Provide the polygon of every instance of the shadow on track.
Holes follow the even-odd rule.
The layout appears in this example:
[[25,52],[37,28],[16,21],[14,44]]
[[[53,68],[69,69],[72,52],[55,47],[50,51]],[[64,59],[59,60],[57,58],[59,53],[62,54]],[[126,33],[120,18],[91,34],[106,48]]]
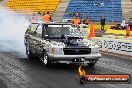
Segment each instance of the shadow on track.
[[[68,71],[78,73],[78,69],[80,65],[78,64],[60,64],[62,63],[51,64],[50,66],[46,67],[44,67],[43,63],[37,59],[31,59],[33,60],[28,60],[28,63],[33,63],[37,65],[38,66],[39,64],[40,68],[41,68],[41,67],[48,70],[61,71],[67,71],[70,72]],[[87,64],[84,68],[86,71],[86,73],[92,74],[96,73],[96,67],[90,68]],[[25,59],[24,57],[23,59]]]

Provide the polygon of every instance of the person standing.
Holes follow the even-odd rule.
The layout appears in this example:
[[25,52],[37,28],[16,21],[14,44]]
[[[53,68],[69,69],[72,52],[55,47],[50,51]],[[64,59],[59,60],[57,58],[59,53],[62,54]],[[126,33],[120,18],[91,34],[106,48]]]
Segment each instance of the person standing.
[[36,21],[36,17],[34,13],[31,18],[31,23],[35,23]]
[[130,31],[132,31],[132,18],[130,18],[129,23],[130,27]]
[[102,18],[100,20],[101,27],[101,31],[104,31],[105,24],[106,20],[103,15]]
[[87,16],[84,20],[84,24],[88,25],[89,23],[88,17]]
[[74,17],[72,20],[72,24],[75,26],[79,26],[80,22],[80,19],[75,16]]
[[123,18],[121,25],[122,30],[126,29],[125,28],[125,24],[126,26],[125,21],[125,19]]
[[47,12],[43,17],[44,22],[47,23],[52,22],[53,21],[50,15],[49,16],[49,12]]
[[36,15],[36,21],[38,22],[42,21],[41,14],[39,11]]

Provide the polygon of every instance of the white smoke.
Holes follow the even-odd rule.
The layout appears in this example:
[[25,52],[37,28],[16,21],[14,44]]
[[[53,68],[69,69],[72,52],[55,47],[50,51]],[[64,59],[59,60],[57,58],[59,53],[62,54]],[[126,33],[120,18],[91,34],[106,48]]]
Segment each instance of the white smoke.
[[16,13],[6,8],[7,9],[0,7],[0,52],[14,52],[18,53],[22,55],[25,55],[24,37],[24,34],[29,24],[28,20],[24,16],[16,14]]

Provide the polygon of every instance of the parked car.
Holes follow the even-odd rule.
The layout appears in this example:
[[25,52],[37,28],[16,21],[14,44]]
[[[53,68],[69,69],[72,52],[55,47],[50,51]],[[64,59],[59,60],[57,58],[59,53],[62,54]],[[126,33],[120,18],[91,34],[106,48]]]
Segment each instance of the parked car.
[[[111,26],[111,29],[122,30],[121,24],[119,24]],[[125,25],[124,29],[127,29],[127,25],[128,25],[127,23],[126,26]]]

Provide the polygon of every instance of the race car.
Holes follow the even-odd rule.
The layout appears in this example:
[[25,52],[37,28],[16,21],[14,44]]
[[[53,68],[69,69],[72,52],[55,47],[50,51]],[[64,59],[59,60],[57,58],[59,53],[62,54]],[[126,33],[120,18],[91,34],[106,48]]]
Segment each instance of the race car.
[[99,52],[99,46],[89,39],[84,39],[82,33],[75,27],[71,25],[73,24],[63,23],[33,23],[29,25],[25,34],[25,40],[26,52],[28,59],[32,59],[35,55],[36,56],[43,62],[44,66],[48,66],[48,65],[57,63],[61,63],[72,64],[70,63],[77,64],[83,64],[87,65],[87,64],[91,67],[93,67],[98,60],[100,57],[101,59],[101,55]]
[[[122,30],[121,24],[119,24],[111,26],[110,30],[111,29]],[[123,28],[126,29],[127,29],[128,24],[125,24],[127,25]]]

